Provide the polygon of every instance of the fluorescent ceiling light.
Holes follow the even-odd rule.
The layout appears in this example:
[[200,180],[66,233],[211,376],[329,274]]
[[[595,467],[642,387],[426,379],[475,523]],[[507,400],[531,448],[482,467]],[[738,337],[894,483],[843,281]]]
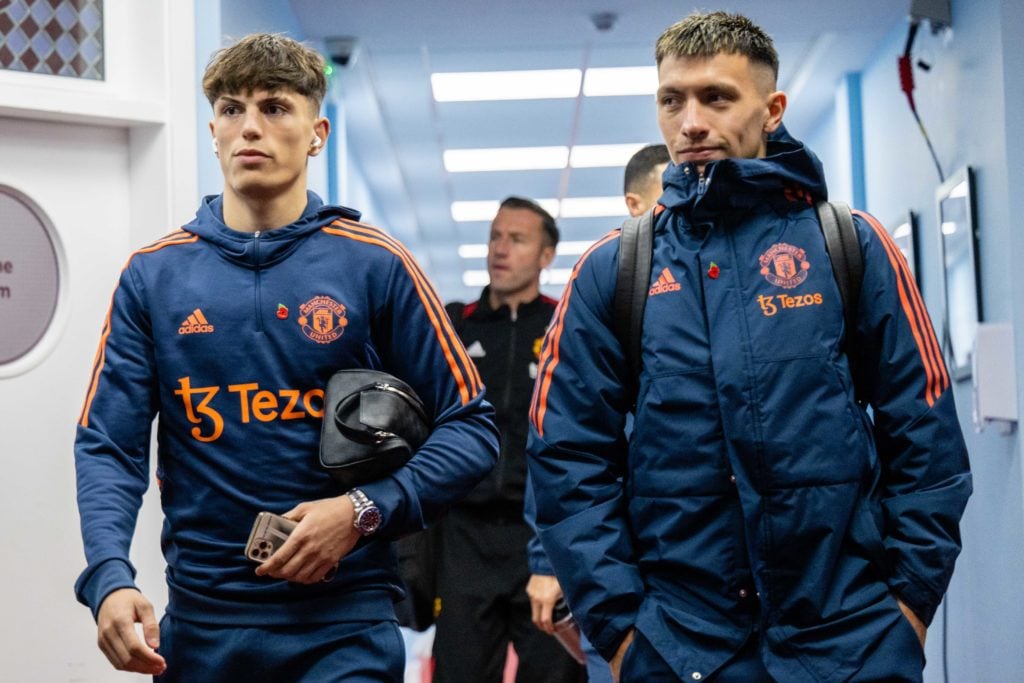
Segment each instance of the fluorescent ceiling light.
[[[500,200],[484,200],[482,201],[456,201],[451,203],[451,214],[454,221],[461,222],[485,221],[489,223],[494,217],[500,207]],[[540,199],[535,201],[553,216],[558,217],[559,202],[555,199]]]
[[[576,197],[563,199],[560,204],[557,199],[542,199],[536,200],[541,206],[556,218],[621,217],[627,213],[624,200],[620,195],[599,197]],[[454,221],[461,222],[484,221],[491,222],[501,203],[496,200],[485,200],[483,201],[457,201],[451,203],[451,214]]]
[[[581,255],[595,243],[591,240],[583,241],[560,241],[556,248],[556,255],[561,256],[576,256]],[[471,259],[486,258],[488,251],[488,244],[463,244],[458,246],[458,256],[465,259]]]
[[558,69],[511,71],[451,72],[430,74],[434,99],[439,102],[576,98],[582,91],[585,96],[616,96],[653,95],[657,89],[657,71],[655,66],[589,68],[584,75],[579,69]]
[[576,256],[581,255],[594,244],[594,240],[588,241],[560,241],[556,248],[556,254],[560,256]]
[[451,213],[453,220],[459,222],[482,221],[491,221],[494,217],[501,203],[496,200],[487,200],[485,201],[456,201],[451,203]]
[[554,169],[565,168],[569,155],[569,149],[565,146],[550,146],[548,147],[526,147],[463,149],[445,150],[443,156],[445,169],[449,172],[467,172]]
[[541,284],[562,285],[567,284],[571,276],[572,272],[572,268],[550,268],[541,272],[540,279]]
[[580,69],[552,69],[546,70],[432,73],[431,80],[434,98],[438,102],[543,99],[574,98],[579,95],[582,73]]
[[620,195],[601,197],[586,197],[566,198],[561,201],[561,211],[559,217],[566,218],[601,217],[610,216],[624,216],[627,212],[624,198]]
[[489,276],[487,270],[473,269],[475,270],[463,270],[462,279],[464,285],[470,287],[482,287],[489,284]]
[[486,258],[488,251],[488,244],[463,244],[458,246],[458,255],[462,258],[467,259],[482,258]]
[[645,143],[631,143],[627,144],[587,145],[579,145],[572,147],[569,158],[569,165],[576,168],[611,167],[625,166],[634,153],[643,147]]
[[[572,268],[552,268],[541,271],[540,278],[541,285],[565,285],[570,279],[572,272]],[[463,284],[468,287],[482,287],[489,284],[489,276],[486,270],[473,269],[463,271],[462,278]]]
[[577,145],[570,148],[563,146],[458,149],[445,150],[443,154],[445,168],[449,172],[473,172],[560,169],[568,165],[577,168],[624,167],[634,153],[646,143],[627,143],[602,145]]
[[547,199],[541,199],[535,200],[543,209],[556,218],[560,217],[559,206],[559,201],[556,199],[551,198]]
[[658,85],[657,71],[655,66],[591,68],[586,71],[583,86],[583,93],[587,96],[615,96],[638,95],[652,95],[656,93]]

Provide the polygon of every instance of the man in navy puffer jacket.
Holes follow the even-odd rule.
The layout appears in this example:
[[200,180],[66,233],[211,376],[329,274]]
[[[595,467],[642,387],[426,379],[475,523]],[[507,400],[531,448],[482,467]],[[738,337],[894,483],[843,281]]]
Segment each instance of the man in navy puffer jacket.
[[[865,269],[855,329],[844,329],[844,311],[813,204],[827,195],[819,160],[781,126],[787,97],[776,89],[777,57],[770,38],[744,17],[718,12],[692,15],[666,30],[657,43],[659,124],[672,157],[655,221],[653,262],[644,320],[634,428],[628,442],[622,430],[633,399],[625,356],[613,330],[612,305],[617,271],[618,230],[599,240],[577,265],[545,339],[531,413],[529,463],[540,537],[577,620],[620,681],[921,681],[925,631],[946,589],[960,548],[959,520],[971,491],[969,465],[940,348],[907,265],[883,227],[868,214],[854,212]],[[873,409],[870,415],[856,401],[846,347],[859,354],[858,389]]]

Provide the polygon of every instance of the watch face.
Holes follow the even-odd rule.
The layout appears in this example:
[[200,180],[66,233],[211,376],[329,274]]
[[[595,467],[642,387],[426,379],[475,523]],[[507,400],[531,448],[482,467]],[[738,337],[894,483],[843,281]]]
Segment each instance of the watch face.
[[357,524],[359,531],[364,535],[372,533],[377,530],[383,520],[379,509],[375,505],[362,510],[359,514]]

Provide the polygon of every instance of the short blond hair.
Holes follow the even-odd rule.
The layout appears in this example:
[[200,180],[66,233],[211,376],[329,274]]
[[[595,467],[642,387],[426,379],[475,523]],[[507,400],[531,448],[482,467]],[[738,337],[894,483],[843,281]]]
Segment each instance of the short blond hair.
[[227,94],[249,93],[258,90],[275,91],[283,89],[291,90],[310,99],[318,113],[326,92],[325,60],[318,52],[284,35],[260,33],[248,35],[229,47],[221,49],[214,53],[205,70],[202,83],[204,93],[212,106],[219,96]]

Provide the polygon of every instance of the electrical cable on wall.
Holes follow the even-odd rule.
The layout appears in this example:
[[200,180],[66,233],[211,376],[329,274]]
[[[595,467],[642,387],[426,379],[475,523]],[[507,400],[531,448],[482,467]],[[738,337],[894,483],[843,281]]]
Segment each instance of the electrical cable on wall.
[[[923,136],[934,163],[941,183],[945,181],[945,177],[933,146],[926,129],[917,111],[913,95],[914,83],[911,56],[912,49],[920,24],[920,20],[914,19],[910,25],[904,53],[898,59],[899,78],[901,90],[905,93],[912,113]],[[941,635],[943,680],[948,682],[949,678],[948,645],[948,592],[942,602],[942,630]],[[949,343],[949,332],[948,327],[944,326],[943,333],[943,341],[944,345]],[[927,71],[927,65],[922,64]],[[948,16],[946,20],[948,26]]]
[[941,182],[945,180],[939,161],[926,129],[917,111],[913,95],[914,84],[913,73],[913,66],[911,60],[911,50],[919,28],[920,22],[915,20],[911,22],[904,52],[898,59],[898,65],[901,90],[905,93],[912,113],[924,138],[933,160]]

